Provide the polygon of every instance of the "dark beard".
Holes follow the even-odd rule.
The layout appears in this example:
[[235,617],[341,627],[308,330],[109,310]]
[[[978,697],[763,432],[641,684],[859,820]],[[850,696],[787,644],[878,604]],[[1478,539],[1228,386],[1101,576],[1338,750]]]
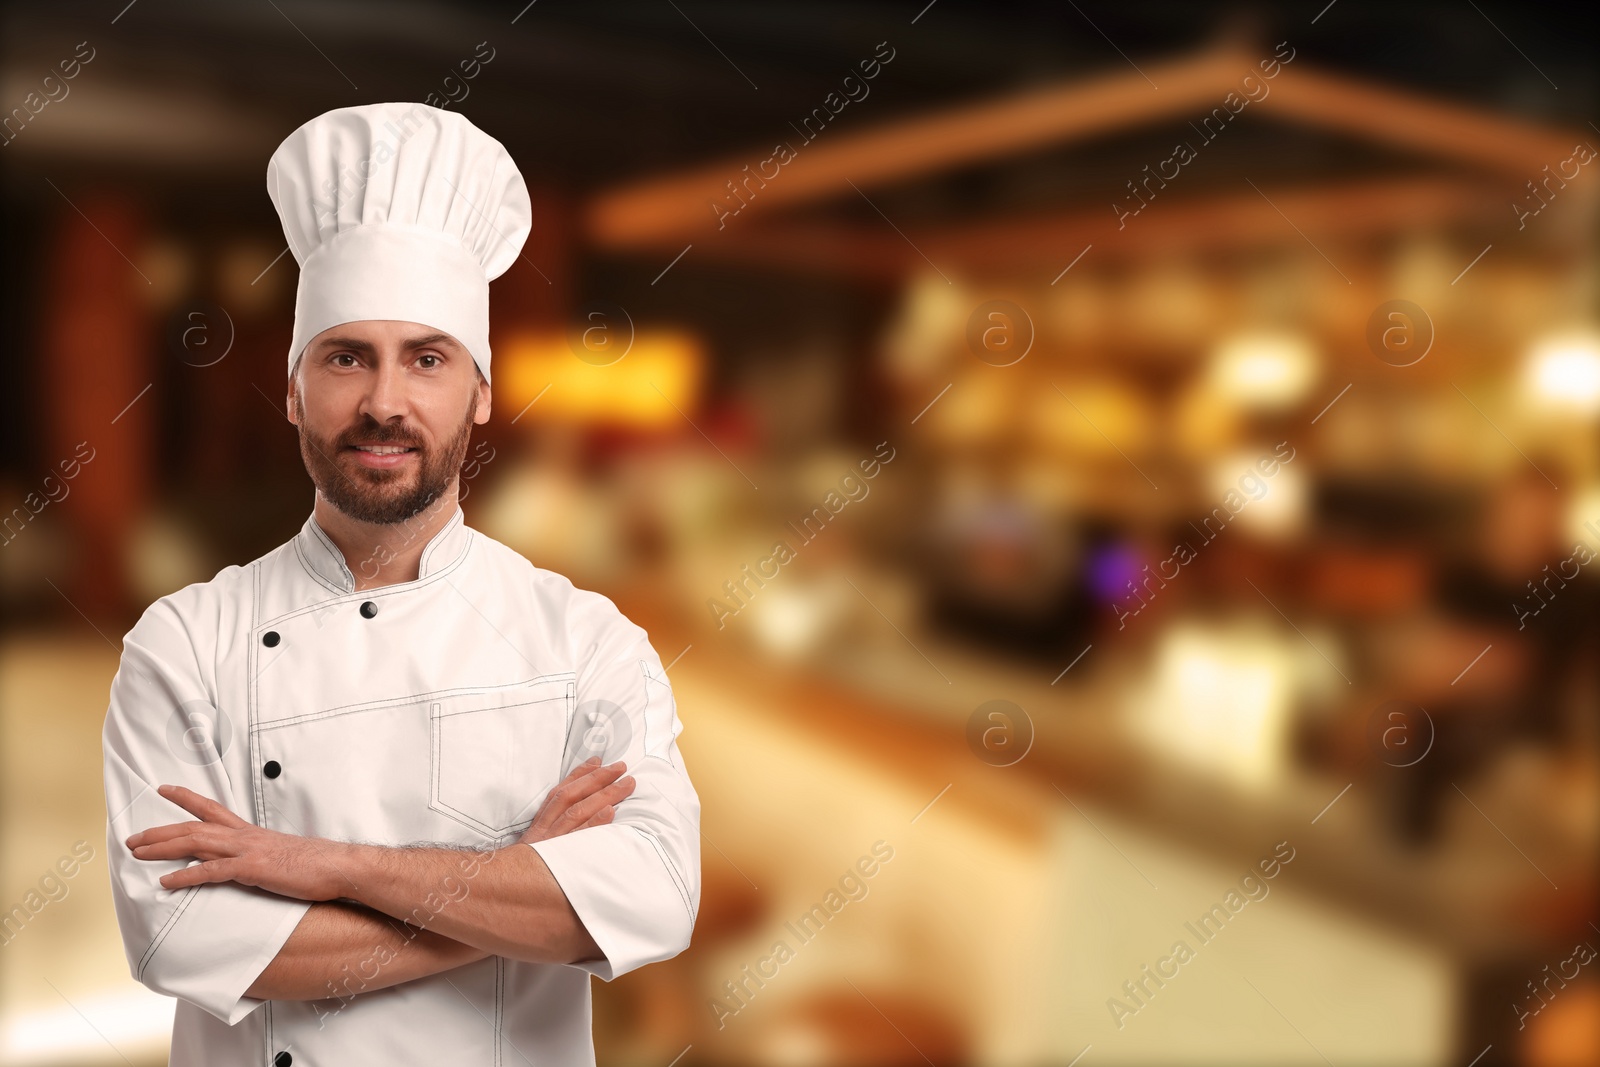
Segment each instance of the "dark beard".
[[[306,428],[303,400],[296,394],[296,404],[302,459],[318,491],[338,510],[354,520],[375,525],[392,525],[413,518],[440,498],[463,463],[470,437],[477,398],[473,397],[456,434],[442,449],[431,451],[405,429],[379,425],[369,416],[363,416],[362,423],[329,440],[316,436]],[[412,476],[405,470],[378,470],[339,462],[347,447],[355,442],[416,447],[420,455],[414,484],[407,488],[400,483]]]

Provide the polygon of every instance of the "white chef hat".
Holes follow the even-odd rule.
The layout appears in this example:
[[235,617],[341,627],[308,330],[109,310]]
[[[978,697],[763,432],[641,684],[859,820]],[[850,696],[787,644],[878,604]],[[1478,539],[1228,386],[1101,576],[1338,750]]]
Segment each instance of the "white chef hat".
[[504,273],[516,259],[531,229],[531,203],[523,180],[507,149],[459,114],[419,103],[389,102],[335,109],[312,119],[290,134],[272,155],[267,170],[268,191],[300,269],[293,336],[287,361],[290,372],[312,338],[333,326],[357,320],[415,321],[452,335],[465,346],[487,381],[490,377],[488,282]]

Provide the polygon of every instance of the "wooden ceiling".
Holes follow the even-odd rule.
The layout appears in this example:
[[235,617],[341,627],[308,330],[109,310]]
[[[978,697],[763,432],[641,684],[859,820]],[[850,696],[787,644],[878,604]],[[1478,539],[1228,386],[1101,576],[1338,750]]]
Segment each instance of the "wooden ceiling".
[[[1583,133],[1535,126],[1525,121],[1316,69],[1302,56],[1281,68],[1265,98],[1251,105],[1271,119],[1389,148],[1444,168],[1437,174],[1408,173],[1295,187],[1239,183],[1238,190],[1162,203],[1158,226],[1139,218],[1122,229],[1108,202],[1123,190],[1107,189],[1107,205],[1075,205],[1024,217],[911,224],[901,231],[876,212],[862,222],[794,220],[795,211],[841,198],[859,203],[873,191],[976,165],[1004,166],[1009,157],[1083,143],[1176,119],[1205,117],[1267,57],[1226,46],[1180,60],[1024,92],[857,132],[822,133],[813,144],[797,144],[797,154],[719,229],[714,200],[733,204],[726,184],[774,151],[770,146],[682,171],[604,189],[584,206],[581,225],[588,244],[601,250],[673,256],[692,243],[699,257],[890,278],[930,262],[979,271],[1048,263],[1063,264],[1087,244],[1114,244],[1118,254],[1139,255],[1153,247],[1222,246],[1381,234],[1425,226],[1503,226],[1515,220],[1509,205],[1544,168],[1568,158]],[[1571,196],[1592,198],[1592,183],[1575,183]]]

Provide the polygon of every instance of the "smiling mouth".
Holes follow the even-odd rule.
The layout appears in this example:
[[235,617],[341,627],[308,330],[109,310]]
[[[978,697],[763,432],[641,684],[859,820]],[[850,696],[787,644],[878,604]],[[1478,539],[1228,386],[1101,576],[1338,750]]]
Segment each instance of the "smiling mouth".
[[364,452],[375,455],[392,455],[416,451],[415,447],[384,445],[354,445],[345,447],[350,449]]

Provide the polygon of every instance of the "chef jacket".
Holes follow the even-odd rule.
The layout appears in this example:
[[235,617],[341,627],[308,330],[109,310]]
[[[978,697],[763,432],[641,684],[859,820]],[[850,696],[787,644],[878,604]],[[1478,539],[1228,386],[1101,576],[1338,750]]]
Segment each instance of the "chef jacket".
[[[108,853],[116,911],[132,976],[154,991],[177,998],[170,1067],[256,1064],[301,1067],[365,1064],[593,1065],[590,974],[608,980],[686,949],[700,902],[699,803],[675,741],[682,728],[665,670],[645,634],[602,595],[581,589],[465,524],[460,507],[425,546],[416,580],[358,591],[347,559],[311,516],[293,539],[245,566],[232,566],[153,603],[126,636],[103,731]],[[167,891],[158,877],[194,862],[136,860],[123,841],[138,830],[195,818],[155,792],[163,782],[190,787],[258,825],[294,834],[391,846],[429,844],[486,849],[514,844],[556,782],[590,755],[625,761],[637,785],[610,823],[533,843],[604,956],[572,964],[535,964],[496,956],[384,989],[361,991],[380,961],[353,958],[325,1001],[263,1001],[244,994],[283,945],[311,904],[231,882]],[[355,565],[374,574],[375,558]]]

